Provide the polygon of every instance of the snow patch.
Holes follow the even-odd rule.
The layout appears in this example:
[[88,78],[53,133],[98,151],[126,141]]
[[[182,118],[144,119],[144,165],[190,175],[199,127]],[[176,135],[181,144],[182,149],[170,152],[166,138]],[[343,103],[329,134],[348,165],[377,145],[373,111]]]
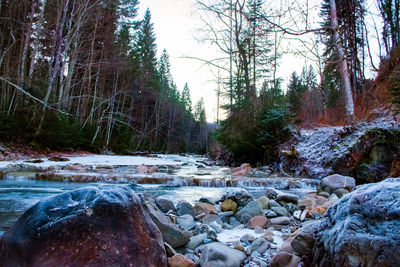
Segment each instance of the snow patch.
[[[217,239],[219,242],[226,243],[235,243],[240,241],[240,238],[247,234],[249,234],[255,237],[256,238],[261,237],[264,233],[257,234],[253,229],[244,228],[244,229],[223,230],[221,233],[217,234]],[[282,233],[278,231],[272,231],[274,235],[273,237],[274,239],[273,245],[278,249],[281,247],[284,242],[283,238],[282,237]]]
[[185,160],[191,162],[195,162],[194,159],[176,155],[173,156],[169,155],[157,155],[157,157],[129,156],[100,155],[87,155],[89,156],[67,157],[69,161],[56,162],[48,160],[47,158],[42,158],[43,162],[39,163],[34,163],[24,162],[24,160],[10,161],[0,161],[0,168],[6,167],[13,164],[22,164],[30,166],[41,167],[61,166],[65,166],[75,164],[98,166],[100,165],[111,166],[128,166],[147,165],[151,166],[156,165],[181,165]]

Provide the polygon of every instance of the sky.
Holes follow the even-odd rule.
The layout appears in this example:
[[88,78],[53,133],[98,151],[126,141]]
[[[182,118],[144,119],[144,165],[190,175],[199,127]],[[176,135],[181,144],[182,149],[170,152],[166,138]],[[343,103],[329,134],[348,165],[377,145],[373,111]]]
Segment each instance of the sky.
[[[217,86],[217,73],[201,61],[193,58],[211,59],[220,57],[221,55],[215,47],[204,41],[200,41],[201,37],[200,31],[204,26],[201,20],[201,15],[196,4],[196,0],[140,0],[139,16],[143,16],[144,12],[149,8],[152,16],[156,38],[158,57],[165,48],[170,57],[172,76],[179,90],[182,90],[185,84],[188,83],[192,98],[193,105],[202,97],[204,97],[207,119],[210,123],[216,121],[217,107],[217,97],[216,92]],[[293,71],[300,73],[304,65],[314,64],[314,62],[307,59],[308,55],[307,49],[302,49],[302,43],[290,36],[284,36],[281,45],[282,55],[277,73],[279,77],[283,79],[283,90],[287,86],[290,76]],[[320,19],[318,15],[319,11],[319,1],[297,0],[314,3],[315,6],[310,6],[312,15],[310,19],[317,23]],[[375,0],[367,0],[367,9],[376,13]],[[371,46],[375,48],[376,44],[372,41],[376,38],[371,30]],[[312,35],[302,37],[304,42],[314,39]],[[300,21],[300,18],[296,18],[296,13],[294,13],[294,17],[287,20]],[[300,4],[293,8],[301,10],[305,6]],[[289,5],[295,2],[287,0],[282,0]],[[376,21],[379,25],[379,17]],[[369,21],[371,28],[373,23]],[[272,1],[272,3],[277,3],[277,1]]]

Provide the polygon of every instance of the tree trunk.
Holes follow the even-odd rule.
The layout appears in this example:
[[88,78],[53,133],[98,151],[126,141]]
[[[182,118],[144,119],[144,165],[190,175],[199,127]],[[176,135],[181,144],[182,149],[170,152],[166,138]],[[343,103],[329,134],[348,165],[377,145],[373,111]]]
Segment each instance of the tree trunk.
[[340,41],[338,29],[338,20],[335,0],[330,0],[331,27],[333,32],[333,38],[336,49],[338,53],[339,59],[338,63],[339,65],[340,72],[342,83],[342,90],[344,90],[346,115],[348,123],[350,123],[353,121],[354,113],[354,106],[351,86],[348,68],[343,49]]
[[62,15],[60,15],[60,19],[58,25],[54,42],[56,46],[54,58],[54,65],[50,66],[51,70],[50,72],[47,91],[43,102],[46,104],[42,107],[41,115],[38,127],[36,131],[35,136],[39,135],[44,122],[45,114],[51,93],[58,74],[59,74],[59,70],[61,65],[62,56],[63,38],[63,32],[64,26],[69,0],[65,0],[61,9]]

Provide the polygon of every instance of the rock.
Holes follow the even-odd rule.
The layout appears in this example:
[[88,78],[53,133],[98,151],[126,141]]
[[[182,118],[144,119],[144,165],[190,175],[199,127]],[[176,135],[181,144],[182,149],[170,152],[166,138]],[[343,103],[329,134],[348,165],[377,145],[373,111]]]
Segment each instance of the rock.
[[167,258],[161,233],[144,210],[138,197],[130,188],[121,186],[101,186],[97,187],[85,187],[41,200],[24,213],[19,219],[0,239],[0,261],[2,266],[108,266],[117,264],[127,266],[131,264],[135,266],[167,266]]
[[282,207],[272,207],[271,209],[277,214],[280,216],[290,216],[290,215],[286,209]]
[[254,232],[257,234],[263,234],[264,232],[264,228],[259,226],[257,226],[254,228]]
[[281,251],[274,256],[271,262],[270,267],[298,267],[299,263],[301,262],[301,258],[297,256],[284,251]]
[[284,193],[277,196],[276,201],[282,205],[282,203],[290,203],[297,204],[297,203],[299,199],[300,198],[296,195],[287,193]]
[[195,217],[196,220],[200,220],[206,216],[208,214],[204,213],[202,213],[196,216]]
[[256,199],[256,202],[258,202],[263,210],[265,209],[269,209],[269,199],[265,196],[261,196],[263,197],[258,197],[260,198]]
[[196,267],[196,264],[191,260],[187,258],[181,254],[178,254],[168,259],[168,266],[171,267]]
[[316,219],[320,219],[325,212],[326,212],[327,208],[328,207],[318,206],[312,209],[312,210],[308,212],[308,215],[312,218]]
[[269,203],[269,208],[272,209],[274,207],[281,207],[281,205],[274,200],[270,200]]
[[200,258],[200,263],[201,267],[240,267],[246,257],[244,253],[238,250],[233,249],[229,247],[222,243],[216,242],[218,243],[213,243],[205,245]]
[[157,166],[153,166],[148,170],[148,174],[149,172],[150,174],[158,172],[158,167]]
[[268,225],[269,221],[266,217],[262,216],[254,216],[247,224],[247,228],[254,229],[258,226],[259,227],[264,228]]
[[354,189],[356,185],[355,180],[354,178],[347,176],[343,176],[338,174],[334,174],[326,177],[322,179],[318,189],[318,191],[324,191],[329,193],[330,194],[337,190],[341,188],[345,189],[350,192]]
[[255,201],[252,201],[248,203],[248,204],[235,214],[236,219],[240,219],[242,215],[242,214],[246,213],[250,215],[252,217],[259,215],[263,215],[263,211],[259,203]]
[[330,194],[330,193],[322,191],[323,192],[319,192],[318,195],[323,196],[321,197],[329,198]]
[[270,224],[277,225],[289,225],[291,222],[289,217],[282,216],[282,217],[273,218],[270,220]]
[[318,195],[314,193],[309,193],[308,195],[307,193],[307,198],[312,199],[313,199],[315,206],[320,206],[324,204],[325,202],[329,201],[328,199],[322,196]]
[[202,223],[206,224],[210,224],[211,222],[215,222],[221,225],[223,225],[223,223],[221,219],[220,219],[218,215],[212,214],[207,214],[207,215],[203,217],[201,221],[202,221]]
[[278,216],[274,211],[270,210],[265,210],[264,213],[265,211],[265,216],[268,218],[274,218]]
[[246,249],[242,246],[240,245],[236,245],[235,244],[234,249],[244,252],[245,250]]
[[229,188],[222,198],[221,200],[223,201],[227,199],[230,199],[234,201],[237,205],[241,206],[245,206],[252,198],[251,194],[245,189],[243,188]]
[[225,212],[226,211],[231,211],[235,213],[237,210],[237,206],[236,202],[235,202],[231,199],[228,199],[224,200],[221,204],[221,210]]
[[207,197],[201,197],[199,200],[199,202],[206,203],[213,205],[215,205],[215,201],[211,198]]
[[280,252],[286,252],[290,254],[294,254],[295,253],[292,247],[291,243],[293,239],[293,236],[290,236],[289,238],[285,240],[285,241],[282,245],[280,249]]
[[164,197],[160,196],[155,199],[155,203],[160,210],[164,213],[167,213],[169,210],[176,211],[176,210],[175,206],[172,201]]
[[300,215],[301,217],[302,211],[300,210],[298,210],[293,213],[293,217],[298,220],[300,220]]
[[211,239],[207,238],[203,240],[203,244],[208,244],[213,242]]
[[341,199],[328,209],[321,222],[315,241],[313,252],[314,258],[313,265],[324,266],[397,266],[400,261],[400,240],[398,234],[400,231],[400,180],[396,179],[387,179],[379,183],[362,185],[353,192],[342,197]]
[[140,173],[148,173],[149,170],[147,166],[142,164],[143,165],[140,165],[136,167],[136,171]]
[[164,242],[164,246],[166,251],[166,253],[168,257],[172,257],[177,254],[177,253],[172,246],[171,247],[168,243]]
[[203,213],[208,214],[218,214],[218,212],[215,206],[207,203],[203,203],[200,202],[196,203],[195,202],[194,210],[195,216],[199,215]]
[[63,168],[66,170],[68,170],[76,172],[88,172],[90,167],[79,164],[71,164],[73,165],[68,165]]
[[145,196],[142,195],[142,203],[145,209],[148,213],[153,221],[157,226],[161,232],[164,241],[171,245],[174,249],[175,248],[185,245],[189,240],[189,234],[180,229],[174,224],[160,211],[152,201]]
[[235,217],[230,217],[229,220],[229,224],[234,227],[238,226],[239,224],[240,226],[240,222],[237,221]]
[[63,162],[70,161],[70,159],[64,157],[54,156],[52,157],[51,157],[47,160],[51,161],[58,162]]
[[[329,202],[333,203],[332,204],[339,200],[339,197],[335,194],[331,194],[329,197]],[[326,203],[323,204],[326,205],[327,205],[327,201]]]
[[270,243],[274,242],[274,235],[272,231],[268,230],[263,234],[265,235],[261,236],[263,238],[269,242],[272,242]]
[[293,214],[293,211],[294,213],[297,209],[297,205],[292,203],[287,203],[282,206],[290,213],[288,214]]
[[293,217],[298,220],[303,221],[305,220],[307,214],[307,210],[302,210],[304,211],[298,210],[293,213]]
[[216,233],[221,233],[223,229],[222,228],[221,224],[220,224],[215,221],[213,221],[209,223],[209,226],[213,229],[214,229]]
[[219,212],[218,215],[220,217],[228,217],[233,216],[233,211],[227,211],[225,212]]
[[231,174],[233,176],[245,176],[251,171],[251,167],[250,164],[247,163],[243,163],[241,166],[236,168],[232,169]]
[[245,225],[251,220],[252,216],[247,213],[243,213],[241,217],[240,218],[240,223]]
[[338,198],[340,198],[345,195],[349,193],[350,192],[345,189],[341,188],[340,188],[336,190],[335,189],[334,194],[338,196]]
[[204,233],[197,235],[190,238],[190,240],[186,245],[186,247],[193,250],[200,246],[207,237],[207,233]]
[[267,187],[265,191],[265,195],[268,199],[273,200],[274,200],[278,197],[277,196],[281,194],[282,192],[279,191],[274,188],[270,187]]
[[188,214],[187,214],[177,217],[177,222],[180,228],[184,230],[189,230],[193,229],[196,225],[195,221],[194,223],[194,218],[190,215]]
[[208,225],[204,224],[202,224],[197,226],[196,226],[194,230],[192,231],[194,235],[199,235],[197,234],[205,233],[207,234],[207,238],[209,238],[214,241],[216,240],[217,234],[215,230]]
[[312,258],[312,252],[314,244],[315,239],[315,235],[317,231],[320,224],[320,221],[317,221],[310,223],[305,226],[297,231],[291,243],[293,249],[301,256],[305,255],[306,256],[310,258]]
[[186,214],[192,215],[190,216],[195,217],[195,213],[192,205],[188,202],[184,200],[180,200],[182,201],[179,201],[176,207],[178,217]]
[[250,234],[246,234],[240,238],[240,241],[246,243],[246,242],[250,243],[254,241],[255,239],[256,238],[252,235]]
[[260,238],[255,239],[250,246],[249,249],[252,252],[256,251],[261,254],[264,254],[266,250],[270,247],[270,243],[263,238],[259,237]]
[[312,199],[302,199],[304,200],[300,200],[297,204],[297,207],[301,210],[311,210],[315,205],[315,201]]

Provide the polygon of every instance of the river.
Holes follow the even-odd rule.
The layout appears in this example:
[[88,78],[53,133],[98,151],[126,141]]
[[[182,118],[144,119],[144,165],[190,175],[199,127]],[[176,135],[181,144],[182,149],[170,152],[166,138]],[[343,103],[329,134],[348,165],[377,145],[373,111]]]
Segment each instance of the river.
[[[3,177],[0,181],[0,235],[15,223],[19,216],[41,199],[84,186],[97,186],[111,183],[115,184],[128,185],[135,191],[149,194],[154,197],[162,195],[172,200],[175,204],[180,200],[185,200],[193,203],[201,197],[208,197],[219,199],[226,191],[228,187],[243,187],[249,190],[255,197],[263,195],[267,186],[273,187],[282,191],[291,192],[299,195],[303,195],[310,191],[315,189],[316,180],[295,178],[285,178],[272,175],[265,171],[255,168],[245,177],[231,177],[230,168],[214,165],[206,158],[198,156],[162,155],[154,155],[154,157],[89,155],[84,157],[68,157],[69,161],[54,162],[44,159],[39,163],[20,161],[0,162],[0,171]],[[149,167],[157,165],[157,170],[153,173],[136,171],[140,165]]]

